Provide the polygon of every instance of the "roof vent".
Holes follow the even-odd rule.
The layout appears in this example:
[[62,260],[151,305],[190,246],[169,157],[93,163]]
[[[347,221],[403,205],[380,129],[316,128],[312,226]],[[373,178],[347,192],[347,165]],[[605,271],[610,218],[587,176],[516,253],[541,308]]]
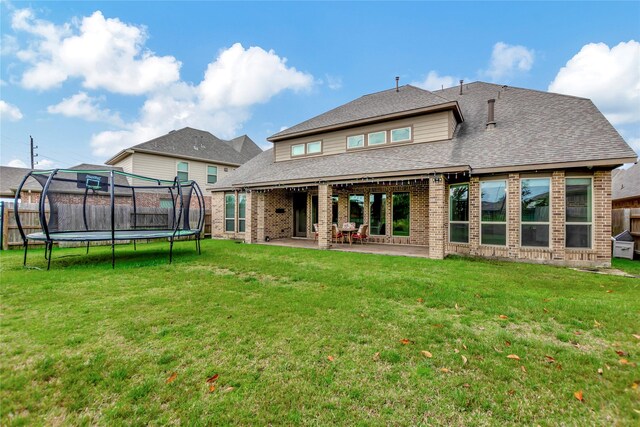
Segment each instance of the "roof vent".
[[398,76],[395,77],[396,85],[396,92],[399,92],[399,81],[400,77]]
[[463,93],[463,86],[464,80],[461,80],[459,81],[460,85],[460,89],[459,94],[462,95]]
[[495,99],[489,99],[488,102],[488,116],[486,126],[487,129],[491,129],[495,128],[496,124],[495,120],[494,111]]

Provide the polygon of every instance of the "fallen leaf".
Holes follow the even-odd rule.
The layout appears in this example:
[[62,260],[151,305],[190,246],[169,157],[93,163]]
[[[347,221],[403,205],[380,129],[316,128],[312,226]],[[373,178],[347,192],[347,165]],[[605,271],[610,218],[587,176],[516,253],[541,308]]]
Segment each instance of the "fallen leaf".
[[459,307],[457,303],[455,305],[455,309],[458,310],[459,310]]
[[574,392],[574,397],[578,400],[582,402],[583,400],[583,391],[581,390]]
[[373,357],[374,362],[375,361],[379,360],[380,352],[376,352]]
[[629,354],[624,351],[620,350],[615,350],[615,353],[622,357],[622,356],[626,356]]
[[424,299],[422,298],[418,298],[417,301],[419,303],[424,303]]
[[631,387],[631,388],[635,390],[636,388],[637,390],[640,384],[640,381],[634,381]]
[[216,387],[214,384],[210,384],[209,387],[209,391],[210,393],[215,391]]
[[613,290],[607,290],[606,293],[613,293]]
[[581,333],[583,332],[578,331],[575,331],[574,334],[578,336],[583,334]]
[[466,350],[467,350],[467,346],[463,344],[462,345],[463,349]]
[[483,331],[486,329],[483,327],[478,327],[479,330]]
[[509,318],[507,317],[509,316],[504,315],[499,315],[499,318],[504,320]]
[[523,373],[527,373],[526,367],[523,365],[520,366],[520,367]]
[[511,342],[507,340],[506,342],[505,340],[505,346],[511,346]]
[[455,354],[459,353],[459,350],[457,348],[454,348],[454,353],[457,353]]
[[607,369],[608,370],[612,369],[611,368],[610,366],[605,364],[605,366]]
[[446,373],[450,372],[449,369],[445,368],[441,368],[440,370],[441,372]]
[[332,362],[334,361],[334,357],[330,355],[326,357],[328,358],[327,359]]
[[495,347],[493,347],[495,351],[499,353],[503,353],[503,351],[494,346]]
[[545,303],[550,301],[550,299],[546,298],[542,300],[544,301],[542,302],[546,302]]
[[463,365],[466,365],[468,361],[468,359],[463,355],[461,356],[463,363]]
[[222,391],[226,393],[234,390],[234,387],[230,386],[226,388]]
[[543,357],[545,357],[545,361],[549,363],[554,363],[555,361],[555,359],[553,357],[546,355]]
[[603,325],[602,324],[596,320],[594,318],[594,327],[599,328]]
[[620,360],[619,358],[619,363],[623,365],[628,365],[629,363],[627,359],[621,358]]
[[544,308],[543,307],[543,311],[546,313],[550,312],[547,310],[549,309]]
[[210,377],[205,381],[208,383],[212,383],[216,381],[219,377],[219,374],[214,374],[214,375]]
[[516,360],[520,360],[520,357],[514,354],[511,354],[506,356],[507,358]]
[[424,350],[420,352],[422,353],[421,354],[426,357],[428,358],[432,358],[432,353],[428,351]]
[[556,369],[558,370],[562,370],[562,365],[560,364],[556,364]]
[[466,383],[462,385],[464,386],[462,387],[469,388],[470,388],[470,384]]
[[640,340],[640,334],[632,334],[632,336],[639,340]]
[[173,382],[174,382],[177,377],[178,374],[175,372],[174,372],[166,379],[166,383],[169,384]]
[[570,340],[570,344],[577,348],[580,348],[580,344],[576,341]]
[[514,395],[515,394],[515,390],[508,390],[508,392],[506,392],[510,395]]
[[411,343],[413,343],[413,341],[406,338],[405,338],[399,341],[402,343],[400,344],[407,345]]
[[599,375],[603,375],[603,370],[602,368],[598,368],[597,372]]

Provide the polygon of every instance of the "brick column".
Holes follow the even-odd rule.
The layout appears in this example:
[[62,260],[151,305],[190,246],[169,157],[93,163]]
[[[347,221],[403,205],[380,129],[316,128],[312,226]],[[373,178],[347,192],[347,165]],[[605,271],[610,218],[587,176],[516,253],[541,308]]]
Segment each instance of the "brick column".
[[329,249],[331,245],[332,209],[332,189],[331,185],[323,184],[318,185],[318,247],[324,249]]
[[264,242],[265,238],[265,230],[266,212],[265,193],[258,193],[256,199],[256,242]]
[[521,215],[520,211],[521,205],[520,182],[520,176],[516,173],[511,173],[508,178],[507,198],[508,202],[507,217],[508,217],[507,226],[508,240],[507,238],[508,254],[508,258],[518,258],[520,245],[520,224]]
[[480,243],[480,214],[481,194],[479,177],[475,176],[470,178],[469,187],[469,246],[471,255],[478,255]]
[[597,254],[597,263],[600,265],[610,266],[611,262],[611,243],[610,239],[611,235],[611,171],[607,170],[605,171],[595,171],[593,178],[593,202],[594,209],[592,213],[592,218],[594,230],[594,238],[593,247]]
[[446,187],[444,177],[440,175],[429,179],[429,257],[433,259],[443,259],[445,254],[445,247],[446,231],[445,226],[446,204]]
[[550,221],[551,221],[551,242],[552,256],[553,260],[565,260],[565,222],[566,218],[565,213],[565,175],[564,171],[554,171],[551,180],[551,209],[552,209]]
[[245,223],[245,243],[256,243],[257,239],[257,198],[258,194],[254,191],[248,190],[246,193]]
[[224,237],[224,220],[225,198],[224,192],[214,192],[211,197],[212,201],[211,212],[211,233],[212,237]]

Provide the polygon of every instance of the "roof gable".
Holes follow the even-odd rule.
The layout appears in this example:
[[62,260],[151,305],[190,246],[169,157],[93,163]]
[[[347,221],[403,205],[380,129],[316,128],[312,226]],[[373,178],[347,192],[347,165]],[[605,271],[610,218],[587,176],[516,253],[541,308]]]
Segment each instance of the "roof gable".
[[626,199],[635,197],[640,198],[640,163],[637,163],[630,168],[623,170],[624,169],[615,170],[616,174],[612,174],[612,200]]

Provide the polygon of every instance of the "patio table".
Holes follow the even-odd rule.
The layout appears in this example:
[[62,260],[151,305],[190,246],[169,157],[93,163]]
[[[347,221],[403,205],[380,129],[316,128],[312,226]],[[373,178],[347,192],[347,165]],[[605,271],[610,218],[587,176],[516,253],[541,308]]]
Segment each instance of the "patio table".
[[348,235],[349,243],[351,246],[352,242],[352,235],[353,233],[358,231],[358,229],[356,228],[342,228],[343,235],[345,233],[349,234]]

